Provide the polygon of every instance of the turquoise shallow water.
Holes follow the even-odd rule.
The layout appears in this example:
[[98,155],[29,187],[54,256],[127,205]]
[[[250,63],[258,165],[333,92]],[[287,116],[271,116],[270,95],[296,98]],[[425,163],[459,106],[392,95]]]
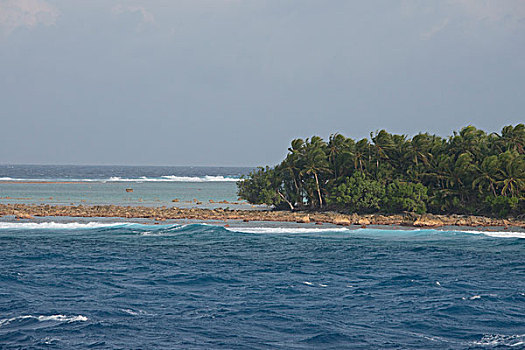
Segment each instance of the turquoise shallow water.
[[[237,188],[235,182],[203,182],[199,183],[171,182],[88,182],[63,184],[49,183],[34,183],[30,184],[13,182],[11,183],[0,183],[0,203],[23,203],[74,204],[96,205],[111,204],[123,205],[166,206],[188,207],[195,206],[194,199],[203,203],[198,207],[209,207],[252,208],[247,203],[238,199],[236,192]],[[216,202],[226,200],[228,204],[211,204],[209,200]],[[133,188],[133,193],[126,192],[126,188]],[[172,199],[179,199],[178,203],[173,203]]]
[[248,223],[230,227],[196,224],[153,225],[133,224],[104,220],[104,222],[34,223],[0,222],[0,348],[68,349],[73,348],[224,349],[338,349],[355,348],[478,349],[523,348],[525,344],[525,240],[522,232],[491,236],[457,231],[349,229],[316,226]]
[[[0,203],[28,203],[105,205],[103,204],[186,207],[197,206],[206,208],[227,207],[238,209],[256,208],[238,199],[236,182],[240,176],[249,172],[250,168],[196,167],[133,167],[111,166],[0,166]],[[214,202],[227,201],[228,203],[211,203],[210,200]],[[133,192],[126,192],[126,189],[133,189]],[[178,198],[176,203],[171,201]],[[196,205],[196,201],[203,203]]]

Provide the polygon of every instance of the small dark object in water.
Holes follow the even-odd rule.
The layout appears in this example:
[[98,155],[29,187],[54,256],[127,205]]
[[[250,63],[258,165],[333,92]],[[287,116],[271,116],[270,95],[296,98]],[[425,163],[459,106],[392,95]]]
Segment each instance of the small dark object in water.
[[133,189],[132,188],[128,188],[127,187],[126,192],[133,192]]

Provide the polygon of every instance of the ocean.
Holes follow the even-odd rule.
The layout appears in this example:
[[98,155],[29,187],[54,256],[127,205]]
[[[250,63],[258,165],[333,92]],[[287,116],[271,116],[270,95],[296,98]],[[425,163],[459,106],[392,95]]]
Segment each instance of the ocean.
[[[0,203],[21,203],[67,205],[105,205],[109,204],[139,206],[162,206],[193,207],[199,202],[198,208],[216,208],[247,209],[256,208],[238,199],[236,183],[242,175],[248,174],[253,168],[225,167],[171,167],[149,166],[72,166],[0,165]],[[134,192],[126,192],[129,188]]]
[[[457,229],[429,230],[380,228],[376,227],[360,228],[295,223],[229,222],[168,221],[162,225],[152,225],[151,221],[108,218],[39,218],[29,222],[0,217],[0,349],[382,349],[525,349],[525,232],[511,229],[498,232],[483,232]],[[143,177],[184,176],[203,178],[210,176],[234,177],[240,173],[204,171],[199,175],[177,173],[172,169],[154,174],[139,171],[135,174],[110,172],[102,174],[30,175],[35,179],[96,179],[94,186],[117,185],[121,182],[103,182],[112,176],[130,179]],[[126,185],[186,186],[198,182],[130,181]],[[2,177],[31,178],[2,172]],[[234,181],[198,183],[234,184]],[[23,196],[13,189],[13,195]]]

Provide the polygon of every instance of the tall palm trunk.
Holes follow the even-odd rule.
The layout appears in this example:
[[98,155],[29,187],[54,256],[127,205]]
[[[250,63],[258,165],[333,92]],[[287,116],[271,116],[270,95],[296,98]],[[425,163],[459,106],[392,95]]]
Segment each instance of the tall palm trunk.
[[298,203],[295,204],[300,206],[304,203],[302,203],[302,197],[301,195],[299,186],[294,172],[291,168],[290,171],[290,172],[294,182],[294,187],[295,185],[296,192],[298,199]]
[[319,184],[318,177],[316,172],[314,172],[314,175],[316,182],[317,189],[319,200],[321,210],[323,206],[323,203],[320,190]]
[[287,203],[290,208],[291,211],[295,210],[294,209],[294,207],[292,203],[288,200],[286,198],[278,189],[277,191],[278,195]]
[[490,185],[490,187],[493,193],[494,197],[495,197],[497,196],[495,188],[493,183],[491,180]]

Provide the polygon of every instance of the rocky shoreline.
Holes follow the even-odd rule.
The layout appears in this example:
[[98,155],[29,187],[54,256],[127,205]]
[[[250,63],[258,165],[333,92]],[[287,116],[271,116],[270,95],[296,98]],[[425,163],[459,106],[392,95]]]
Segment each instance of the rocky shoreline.
[[160,222],[172,219],[212,220],[220,221],[239,220],[246,222],[251,221],[262,221],[312,223],[321,225],[326,223],[345,226],[356,225],[362,226],[373,225],[424,227],[457,226],[478,227],[516,227],[525,228],[525,220],[511,219],[500,219],[477,216],[453,215],[412,214],[382,215],[378,214],[362,215],[353,214],[349,215],[331,212],[302,212],[241,210],[159,207],[155,208],[149,207],[132,207],[111,205],[89,206],[80,205],[76,206],[13,204],[0,204],[0,216],[14,216],[18,219],[33,219],[37,217],[100,217],[141,218],[150,219]]

